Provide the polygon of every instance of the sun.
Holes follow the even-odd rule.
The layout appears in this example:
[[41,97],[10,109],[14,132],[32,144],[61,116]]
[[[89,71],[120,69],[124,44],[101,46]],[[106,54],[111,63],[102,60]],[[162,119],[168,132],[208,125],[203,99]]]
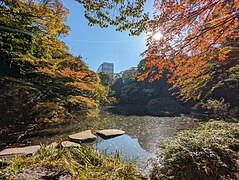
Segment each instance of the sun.
[[159,31],[157,31],[157,32],[153,34],[153,39],[157,41],[160,40],[163,36],[163,34]]

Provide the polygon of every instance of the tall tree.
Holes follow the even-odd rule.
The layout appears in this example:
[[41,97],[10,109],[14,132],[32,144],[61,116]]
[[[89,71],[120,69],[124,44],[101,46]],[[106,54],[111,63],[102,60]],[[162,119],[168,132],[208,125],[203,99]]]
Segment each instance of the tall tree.
[[[147,45],[147,50],[142,54],[146,56],[146,62],[144,68],[146,69],[139,79],[144,79],[150,75],[152,81],[161,77],[163,72],[167,70],[169,71],[168,75],[170,83],[173,83],[175,88],[180,88],[180,95],[186,100],[197,97],[200,94],[192,93],[192,86],[200,87],[196,83],[204,84],[211,77],[209,67],[212,63],[216,63],[216,65],[229,63],[232,62],[232,57],[229,57],[230,54],[235,54],[237,47],[227,43],[230,41],[238,42],[239,36],[239,2],[236,0],[196,0],[192,1],[184,0],[160,0],[156,0],[154,4],[156,11],[153,19],[148,22],[147,30],[148,34]],[[159,31],[164,35],[159,40],[154,37]],[[233,61],[234,66],[239,60],[236,56]]]
[[62,42],[57,39],[61,36],[64,36],[68,34],[68,27],[64,23],[65,19],[68,14],[68,10],[63,7],[59,0],[44,1],[38,0],[3,0],[0,4],[1,7],[0,12],[1,13],[0,20],[0,52],[9,62],[13,62],[19,64],[23,61],[33,66],[37,64],[41,61],[46,58],[53,58],[61,56],[65,53],[67,49],[63,42]]
[[[59,37],[68,35],[68,28],[64,23],[69,11],[61,4],[60,0],[2,0],[0,4],[0,66],[5,63],[5,67],[10,67],[7,73],[2,73],[0,78],[2,86],[1,91],[1,114],[8,119],[8,110],[13,117],[19,115],[19,118],[29,116],[32,112],[33,118],[40,119],[47,119],[51,118],[64,120],[69,112],[71,115],[79,113],[83,116],[97,116],[99,103],[107,100],[107,89],[100,84],[100,80],[97,74],[89,70],[83,61],[81,57],[76,58],[68,52],[68,48],[61,42]],[[22,92],[30,95],[19,98]],[[35,89],[37,93],[32,93],[31,87]],[[20,80],[22,86],[17,86]],[[12,101],[9,97],[14,97]],[[22,103],[27,105],[22,107]]]
[[[148,35],[146,43],[148,49],[141,54],[145,56],[146,62],[142,68],[141,75],[137,78],[140,80],[149,79],[150,82],[161,78],[164,73],[167,73],[168,81],[173,84],[173,88],[179,90],[179,96],[186,101],[191,99],[196,100],[207,99],[211,97],[215,97],[215,93],[220,89],[225,89],[225,84],[231,84],[227,87],[234,87],[233,92],[237,92],[239,86],[232,86],[231,82],[238,83],[238,76],[234,69],[238,69],[239,58],[234,55],[238,53],[239,27],[239,4],[238,0],[154,0],[155,12],[152,19],[145,18],[135,24],[143,23],[144,27],[139,29],[139,34],[143,29]],[[89,18],[90,22],[98,24],[104,23],[119,26],[122,22],[128,24],[126,29],[130,29],[135,30],[135,26],[130,24],[129,21],[124,21],[126,17],[131,17],[133,14],[132,8],[125,11],[118,11],[117,17],[121,20],[117,23],[109,23],[112,19],[111,12],[119,7],[124,7],[128,3],[133,7],[138,8],[137,1],[133,2],[129,1],[112,1],[105,2],[97,1],[80,1],[86,9],[86,12],[93,14],[96,19]],[[143,11],[136,11],[143,17]],[[105,12],[103,17],[99,12]],[[111,6],[110,2],[118,6]],[[95,2],[95,6],[91,4]],[[162,34],[159,38],[158,34]]]

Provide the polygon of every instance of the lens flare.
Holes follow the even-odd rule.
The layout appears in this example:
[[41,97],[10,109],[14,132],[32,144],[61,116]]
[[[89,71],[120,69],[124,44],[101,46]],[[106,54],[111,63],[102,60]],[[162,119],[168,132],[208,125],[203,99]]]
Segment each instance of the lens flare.
[[161,39],[163,36],[161,32],[159,31],[157,31],[157,32],[153,34],[153,39],[157,41]]

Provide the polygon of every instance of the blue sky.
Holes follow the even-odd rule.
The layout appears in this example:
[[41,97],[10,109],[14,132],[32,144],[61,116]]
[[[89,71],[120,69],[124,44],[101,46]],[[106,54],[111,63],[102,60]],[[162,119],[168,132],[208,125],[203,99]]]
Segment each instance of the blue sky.
[[[104,62],[110,62],[114,63],[115,68],[115,72],[119,72],[130,68],[137,65],[142,58],[139,54],[146,49],[145,44],[145,35],[135,36],[136,37],[128,36],[128,32],[117,32],[114,27],[105,28],[103,29],[96,25],[92,27],[88,27],[88,21],[84,17],[84,10],[82,6],[74,0],[62,0],[64,6],[70,10],[70,14],[67,19],[66,23],[70,28],[70,36],[64,39],[64,41],[69,48],[71,53],[75,55],[81,55],[88,66],[91,70],[96,71],[99,65]],[[146,6],[147,11],[153,11],[152,2],[147,3]]]

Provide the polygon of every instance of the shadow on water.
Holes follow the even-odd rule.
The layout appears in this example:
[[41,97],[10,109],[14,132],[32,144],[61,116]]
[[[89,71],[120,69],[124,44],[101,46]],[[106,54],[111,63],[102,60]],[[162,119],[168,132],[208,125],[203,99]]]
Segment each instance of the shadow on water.
[[149,111],[149,108],[146,106],[142,105],[138,106],[134,105],[126,105],[120,104],[122,105],[113,106],[109,106],[107,109],[107,111],[113,114],[120,115],[130,116],[134,115],[138,116],[142,116],[149,115],[147,116],[165,117],[170,117],[179,116],[182,114],[188,115],[191,114],[192,110],[188,108],[183,107],[179,107],[171,108],[167,110],[161,110],[157,109]]
[[92,129],[93,130],[98,128],[103,121],[102,121],[95,119],[80,119],[78,120],[66,120],[65,122],[59,123],[42,124],[40,125],[35,124],[33,129],[30,124],[25,124],[25,126],[21,127],[16,127],[10,128],[12,127],[6,128],[8,129],[4,131],[4,130],[0,132],[0,150],[5,148],[8,147],[12,147],[29,145],[36,144],[47,144],[56,141],[60,141],[68,139],[68,135],[74,133],[88,129]]

